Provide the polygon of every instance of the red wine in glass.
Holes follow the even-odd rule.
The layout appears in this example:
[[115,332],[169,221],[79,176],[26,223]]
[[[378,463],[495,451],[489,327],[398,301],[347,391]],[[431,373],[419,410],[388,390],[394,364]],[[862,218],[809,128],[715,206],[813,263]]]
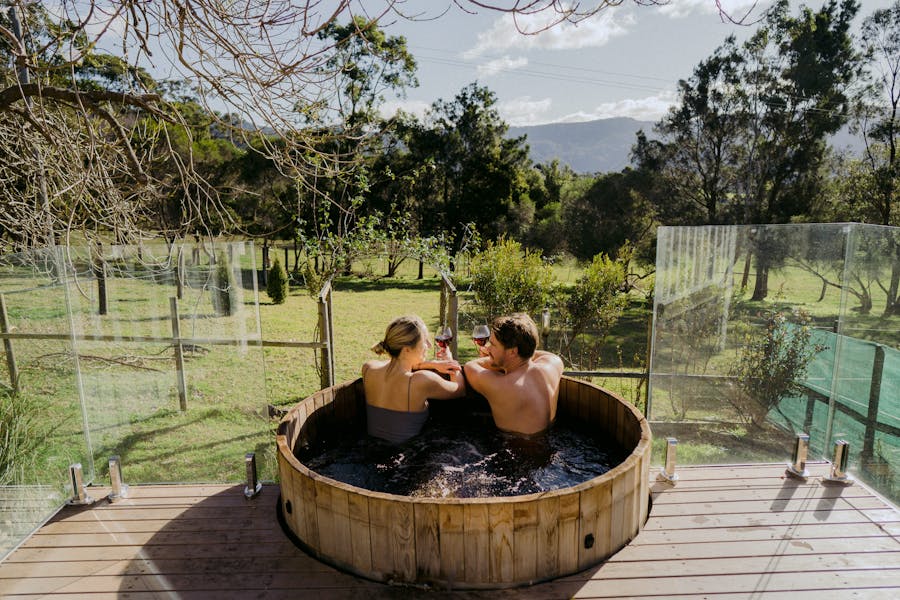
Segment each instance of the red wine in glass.
[[488,340],[490,336],[490,332],[489,328],[485,325],[478,325],[474,327],[472,337],[474,343],[478,346],[484,346]]
[[446,328],[435,336],[435,340],[438,346],[442,348],[446,348],[450,343],[453,338],[452,331],[449,327]]

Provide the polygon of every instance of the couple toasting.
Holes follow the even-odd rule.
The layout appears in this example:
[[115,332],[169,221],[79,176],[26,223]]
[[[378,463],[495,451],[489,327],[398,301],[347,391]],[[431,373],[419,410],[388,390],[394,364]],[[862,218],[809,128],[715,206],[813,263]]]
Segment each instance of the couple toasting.
[[367,406],[368,433],[394,443],[402,442],[419,433],[428,416],[428,399],[451,399],[465,396],[467,385],[487,398],[495,424],[500,430],[528,435],[545,431],[555,418],[560,378],[563,370],[562,360],[554,354],[536,349],[539,339],[537,328],[532,319],[523,313],[495,318],[491,323],[489,340],[479,347],[480,357],[462,366],[449,355],[449,349],[442,348],[437,360],[430,361],[425,358],[431,346],[429,333],[422,319],[417,316],[398,317],[388,325],[384,339],[372,348],[377,354],[388,354],[389,360],[369,360],[362,366],[362,374]]

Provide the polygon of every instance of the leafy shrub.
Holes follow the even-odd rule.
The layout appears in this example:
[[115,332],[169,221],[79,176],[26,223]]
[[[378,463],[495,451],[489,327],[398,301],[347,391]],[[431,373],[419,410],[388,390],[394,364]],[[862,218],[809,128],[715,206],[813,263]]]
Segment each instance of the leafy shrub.
[[24,475],[34,458],[35,451],[44,439],[46,433],[41,431],[43,420],[36,401],[24,394],[0,389],[0,486],[21,482]]
[[288,296],[289,290],[289,284],[287,274],[277,258],[275,258],[267,278],[267,287],[266,291],[273,303],[278,304],[283,304]]
[[795,323],[790,323],[785,312],[771,312],[766,314],[765,328],[748,334],[735,362],[729,370],[729,376],[735,379],[729,394],[729,401],[744,422],[761,428],[770,410],[775,409],[782,398],[801,391],[800,380],[805,376],[809,363],[824,347],[810,343],[809,315],[799,310],[794,317]]
[[233,273],[224,253],[220,252],[217,258],[216,264],[213,274],[213,278],[211,290],[213,308],[218,315],[229,316],[233,314],[237,308],[237,284]]
[[[603,253],[595,256],[567,296],[560,299],[558,309],[570,330],[560,351],[567,355],[570,364],[579,364],[584,368],[594,368],[602,344],[629,303],[625,289],[629,254],[613,260]],[[577,360],[572,354],[576,341],[580,341],[581,353]],[[592,343],[585,343],[584,337],[593,336]]]
[[520,243],[509,239],[502,238],[496,242],[489,242],[486,249],[472,257],[470,267],[472,286],[476,301],[483,309],[489,318],[514,312],[539,313],[548,301],[554,280],[551,267],[543,261],[539,252],[523,249]]

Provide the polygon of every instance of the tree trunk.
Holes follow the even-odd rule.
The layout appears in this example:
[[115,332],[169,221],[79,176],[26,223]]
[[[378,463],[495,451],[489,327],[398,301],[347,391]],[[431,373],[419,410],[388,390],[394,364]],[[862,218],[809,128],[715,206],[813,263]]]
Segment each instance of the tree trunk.
[[892,252],[888,253],[893,255],[893,261],[890,282],[886,295],[886,303],[884,316],[891,316],[896,314],[900,314],[900,298],[898,298],[898,288],[900,288],[900,246],[891,239]]
[[418,260],[418,272],[417,279],[421,281],[424,277],[423,272],[424,264],[422,260]]
[[746,256],[740,288],[742,291],[746,290],[749,280],[749,275],[751,263],[752,255],[752,251],[748,249]]
[[768,292],[768,273],[769,269],[768,265],[757,264],[757,273],[754,291],[751,300],[754,301],[760,301],[766,299]]

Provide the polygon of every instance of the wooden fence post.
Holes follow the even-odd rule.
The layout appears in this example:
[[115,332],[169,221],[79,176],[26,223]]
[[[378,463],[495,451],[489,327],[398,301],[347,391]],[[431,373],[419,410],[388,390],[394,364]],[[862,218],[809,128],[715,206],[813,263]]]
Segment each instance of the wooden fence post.
[[448,327],[452,330],[453,336],[450,346],[451,352],[454,357],[457,357],[458,341],[459,336],[458,325],[458,303],[457,290],[445,273],[441,273],[440,317],[440,329]]
[[183,349],[180,332],[180,326],[178,310],[178,299],[175,297],[170,297],[170,305],[173,341],[175,353],[176,373],[176,383],[181,411],[187,411],[187,401],[186,403],[187,392],[184,365]]
[[185,266],[184,247],[180,245],[178,252],[176,271],[176,299],[183,299],[185,274]]
[[93,269],[95,277],[97,281],[98,299],[98,315],[104,315],[108,314],[108,298],[106,280],[107,279],[106,264],[103,258],[102,248],[102,244],[98,243],[97,253],[93,262]]
[[331,282],[327,281],[320,292],[318,300],[319,322],[320,341],[326,345],[320,349],[320,356],[322,368],[321,375],[321,384],[323,389],[334,385],[335,381],[334,364],[332,305],[332,291]]
[[[6,359],[10,380],[12,390],[17,393],[19,390],[19,374],[15,358],[11,339],[4,337],[4,344]],[[9,325],[6,304],[4,295],[0,293],[0,331],[5,334],[9,332]]]
[[863,461],[868,462],[872,460],[874,456],[874,441],[879,408],[882,378],[885,358],[885,350],[883,345],[879,344],[875,346],[875,352],[873,364],[868,405],[868,409],[865,427],[863,446],[861,454]]

